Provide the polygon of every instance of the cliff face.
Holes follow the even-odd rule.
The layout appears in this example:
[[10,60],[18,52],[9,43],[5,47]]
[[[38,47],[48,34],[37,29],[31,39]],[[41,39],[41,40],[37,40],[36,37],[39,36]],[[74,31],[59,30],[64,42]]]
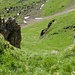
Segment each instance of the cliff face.
[[5,40],[9,41],[10,44],[18,48],[20,48],[21,38],[21,28],[19,24],[18,26],[18,24],[15,19],[14,19],[10,17],[9,17],[7,21],[4,19],[3,20],[0,16],[0,32],[4,37]]

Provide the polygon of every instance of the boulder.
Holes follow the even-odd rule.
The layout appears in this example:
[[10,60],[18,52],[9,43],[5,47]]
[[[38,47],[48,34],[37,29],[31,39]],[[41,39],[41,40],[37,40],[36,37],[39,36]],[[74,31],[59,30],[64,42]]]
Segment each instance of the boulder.
[[21,29],[20,25],[17,24],[19,23],[17,23],[15,18],[13,18],[9,17],[6,22],[4,18],[3,20],[0,16],[0,32],[4,37],[5,40],[9,41],[10,44],[18,48],[20,48],[21,38]]

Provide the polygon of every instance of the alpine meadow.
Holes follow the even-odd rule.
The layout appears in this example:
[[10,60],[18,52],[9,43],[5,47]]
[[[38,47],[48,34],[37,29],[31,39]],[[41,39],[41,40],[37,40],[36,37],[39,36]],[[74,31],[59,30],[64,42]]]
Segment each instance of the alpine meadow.
[[75,75],[75,36],[75,0],[0,0],[0,75]]

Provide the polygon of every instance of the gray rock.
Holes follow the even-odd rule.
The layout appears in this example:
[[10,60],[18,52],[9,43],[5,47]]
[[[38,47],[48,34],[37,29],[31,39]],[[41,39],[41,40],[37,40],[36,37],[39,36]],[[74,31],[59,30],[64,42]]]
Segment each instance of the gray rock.
[[0,33],[4,36],[5,40],[9,41],[10,44],[18,48],[20,48],[21,38],[21,29],[20,24],[19,26],[17,22],[16,24],[16,20],[10,17],[9,17],[7,21],[6,22],[4,18],[3,20],[0,16]]

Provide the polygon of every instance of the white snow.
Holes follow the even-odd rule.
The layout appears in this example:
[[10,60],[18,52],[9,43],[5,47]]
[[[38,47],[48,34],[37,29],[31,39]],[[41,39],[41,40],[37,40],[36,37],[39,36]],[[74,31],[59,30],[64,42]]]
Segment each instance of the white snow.
[[9,9],[5,9],[8,11],[9,11]]
[[22,21],[25,23],[27,23],[27,21],[25,20]]
[[17,17],[18,16],[21,14],[17,13]]
[[44,5],[43,3],[40,8],[41,10]]
[[40,19],[44,19],[42,18],[34,18],[38,20]]
[[7,22],[7,20],[4,21]]
[[36,5],[38,5],[37,3]]
[[31,16],[27,16],[25,17],[23,18],[26,19],[27,19]]

